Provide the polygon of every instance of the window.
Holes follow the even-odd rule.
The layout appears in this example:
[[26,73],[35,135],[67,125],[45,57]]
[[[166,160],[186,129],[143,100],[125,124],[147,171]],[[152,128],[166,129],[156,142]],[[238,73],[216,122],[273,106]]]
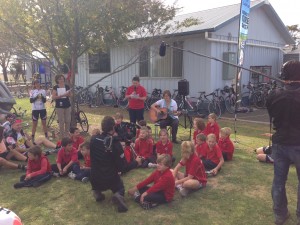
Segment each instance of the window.
[[107,52],[101,52],[94,54],[89,54],[89,73],[109,73],[111,72],[110,59],[110,55],[109,51]]
[[[263,82],[269,82],[269,78],[258,74],[256,73],[251,72],[251,82],[255,84],[257,84]],[[263,73],[269,76],[271,76],[271,66],[251,66],[250,69]]]
[[[140,76],[143,77],[182,77],[183,63],[183,51],[174,49],[167,47],[166,51],[166,55],[163,57],[159,56],[158,52],[159,46],[152,46],[147,48],[143,48],[140,53]],[[183,48],[183,41],[173,42],[173,47]]]

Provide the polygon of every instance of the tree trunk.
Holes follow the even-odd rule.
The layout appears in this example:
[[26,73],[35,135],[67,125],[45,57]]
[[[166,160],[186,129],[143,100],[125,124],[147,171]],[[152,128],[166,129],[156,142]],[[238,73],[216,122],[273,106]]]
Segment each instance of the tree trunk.
[[3,75],[4,79],[4,81],[8,82],[8,79],[7,68],[2,66]]

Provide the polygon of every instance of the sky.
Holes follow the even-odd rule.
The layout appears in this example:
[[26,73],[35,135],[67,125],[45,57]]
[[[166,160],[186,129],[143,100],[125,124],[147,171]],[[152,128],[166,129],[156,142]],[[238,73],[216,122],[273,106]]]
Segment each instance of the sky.
[[[285,25],[294,25],[296,24],[300,26],[300,18],[299,14],[300,6],[300,0],[269,0],[270,3]],[[241,0],[210,0],[206,1],[202,0],[177,0],[177,5],[184,8],[179,11],[179,14],[184,14],[192,12],[202,11],[203,10],[215,8],[223,6],[228,5],[236,4],[241,2]],[[174,0],[161,0],[164,2],[169,5],[174,3],[176,1]]]

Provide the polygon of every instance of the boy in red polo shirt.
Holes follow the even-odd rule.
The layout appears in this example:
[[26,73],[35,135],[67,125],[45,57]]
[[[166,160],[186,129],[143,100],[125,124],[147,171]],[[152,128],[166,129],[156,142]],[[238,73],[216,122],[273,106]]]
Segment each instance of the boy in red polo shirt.
[[89,181],[91,165],[90,156],[90,141],[85,141],[85,142],[81,144],[79,148],[80,148],[81,154],[83,155],[84,159],[84,165],[80,166],[80,172],[77,174],[71,172],[67,175],[72,179],[78,180],[84,182],[82,183],[86,183]]
[[37,187],[49,180],[50,180],[52,176],[51,173],[51,167],[49,162],[47,158],[42,152],[41,148],[38,146],[32,146],[28,151],[28,163],[27,168],[26,175],[22,175],[19,183],[14,184],[14,188],[31,187]]
[[143,158],[143,161],[141,167],[143,168],[147,168],[149,163],[155,163],[155,158],[153,154],[153,142],[148,136],[148,128],[146,127],[142,127],[141,129],[139,138],[135,141],[135,145],[134,147],[135,153],[139,156]]
[[77,151],[73,146],[73,142],[70,138],[66,137],[62,139],[61,143],[62,147],[59,151],[57,155],[56,164],[52,164],[51,166],[53,173],[54,176],[65,176],[72,171],[73,173],[77,174],[80,172],[80,168],[78,158]]
[[[181,145],[181,159],[180,161],[175,168],[173,172],[173,174],[175,178],[175,184],[181,195],[183,197],[187,196],[190,190],[197,190],[201,188],[206,186],[207,180],[207,179],[204,166],[199,158],[195,153],[195,151],[194,144],[190,141],[184,141]],[[183,167],[187,168],[186,169],[185,174],[178,171]]]
[[207,146],[208,148],[206,141],[206,135],[205,135],[202,133],[201,133],[197,135],[196,139],[196,143],[195,147],[196,149],[196,153],[200,159],[202,159],[206,157],[207,151]]
[[[128,190],[128,193],[134,197],[136,202],[140,203],[143,209],[149,209],[154,207],[160,204],[171,202],[174,196],[175,182],[174,178],[170,169],[171,165],[172,165],[172,161],[170,156],[166,154],[161,154],[157,159],[157,169],[147,178],[134,187]],[[146,186],[152,183],[155,183],[150,187]]]
[[220,137],[218,142],[218,146],[219,146],[222,152],[223,157],[225,161],[228,161],[232,160],[234,151],[234,146],[231,140],[230,139],[231,129],[228,127],[223,127],[225,128],[221,128],[220,133]]
[[208,122],[205,129],[204,133],[207,137],[210,134],[215,134],[216,138],[216,141],[220,140],[219,139],[220,128],[217,122],[216,121],[217,117],[215,113],[212,113],[208,115]]
[[216,136],[213,134],[209,134],[207,137],[207,142],[206,155],[205,159],[202,160],[205,167],[205,170],[208,171],[214,175],[218,175],[217,174],[224,162],[223,156],[221,150],[217,144],[216,140]]
[[193,134],[193,138],[192,140],[195,145],[196,145],[196,138],[198,134],[204,133],[206,125],[205,127],[205,123],[203,119],[201,118],[195,118],[193,121],[193,126],[194,130]]
[[79,129],[76,127],[71,127],[70,130],[70,137],[73,142],[73,146],[77,151],[78,155],[78,159],[83,159],[83,157],[80,150],[79,146],[84,142],[84,137],[81,136],[80,133]]

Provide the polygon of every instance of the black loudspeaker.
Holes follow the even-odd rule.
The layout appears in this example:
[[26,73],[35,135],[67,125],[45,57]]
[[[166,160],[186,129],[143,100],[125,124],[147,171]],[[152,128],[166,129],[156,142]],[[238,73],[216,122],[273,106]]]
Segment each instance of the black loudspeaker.
[[178,94],[181,95],[185,96],[189,95],[189,82],[185,79],[183,80],[178,81]]

